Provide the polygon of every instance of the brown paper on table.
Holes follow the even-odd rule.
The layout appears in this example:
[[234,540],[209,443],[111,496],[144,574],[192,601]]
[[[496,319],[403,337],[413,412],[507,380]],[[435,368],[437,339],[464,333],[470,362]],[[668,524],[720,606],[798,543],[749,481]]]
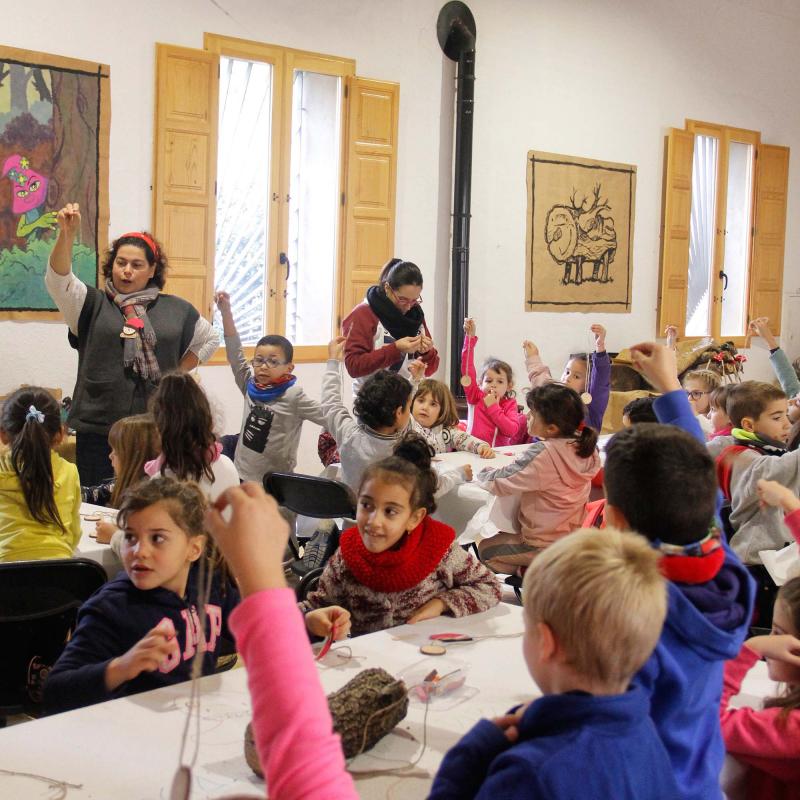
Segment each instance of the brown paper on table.
[[533,151],[529,151],[527,171],[528,202],[526,248],[526,285],[525,310],[532,311],[631,312],[632,242],[634,221],[636,166]]

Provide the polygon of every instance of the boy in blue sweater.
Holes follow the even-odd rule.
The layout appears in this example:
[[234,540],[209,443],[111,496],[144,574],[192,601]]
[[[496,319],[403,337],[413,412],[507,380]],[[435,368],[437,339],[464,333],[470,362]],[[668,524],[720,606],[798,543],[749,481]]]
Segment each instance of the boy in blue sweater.
[[641,537],[619,531],[590,529],[573,533],[547,548],[526,571],[523,592],[525,631],[522,650],[530,673],[545,696],[496,720],[482,720],[445,756],[431,789],[430,800],[454,798],[583,800],[587,798],[613,798],[617,800],[659,800],[680,797],[667,754],[650,719],[647,693],[630,686],[631,678],[649,656],[658,639],[666,612],[666,586],[658,568],[659,556]]
[[653,405],[660,424],[640,424],[616,434],[606,447],[605,480],[607,524],[641,533],[661,555],[661,569],[668,581],[669,600],[665,625],[655,651],[633,680],[650,697],[651,715],[672,762],[682,797],[686,800],[715,800],[722,797],[718,782],[725,752],[720,730],[718,708],[721,694],[724,662],[737,655],[750,625],[754,594],[753,584],[742,564],[720,536],[715,518],[720,498],[717,487],[714,462],[705,449],[703,434],[678,379],[674,351],[651,342],[631,347],[633,363],[661,395]]

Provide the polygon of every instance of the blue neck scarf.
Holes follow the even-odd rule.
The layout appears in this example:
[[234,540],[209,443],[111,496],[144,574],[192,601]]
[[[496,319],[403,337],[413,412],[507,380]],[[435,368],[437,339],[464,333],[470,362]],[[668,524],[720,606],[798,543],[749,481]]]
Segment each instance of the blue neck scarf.
[[247,387],[247,395],[253,402],[268,403],[279,398],[292,386],[296,383],[297,377],[292,375],[286,380],[280,383],[267,386],[262,386],[256,383],[252,377],[248,380]]

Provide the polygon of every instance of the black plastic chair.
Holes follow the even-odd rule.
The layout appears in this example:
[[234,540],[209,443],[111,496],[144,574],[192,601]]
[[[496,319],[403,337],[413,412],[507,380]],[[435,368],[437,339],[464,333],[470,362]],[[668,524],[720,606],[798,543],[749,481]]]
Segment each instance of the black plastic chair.
[[97,563],[86,558],[74,558],[0,563],[0,640],[4,643],[3,656],[0,660],[0,728],[8,715],[20,713],[36,713],[41,703],[40,689],[43,678],[61,654],[74,628],[79,607],[107,581],[105,570]]
[[355,518],[356,500],[351,488],[339,481],[323,477],[298,474],[273,472],[264,476],[264,489],[275,498],[278,504],[298,514],[308,517],[320,519],[345,518]]
[[324,566],[308,571],[300,581],[295,590],[297,602],[305,600],[308,595],[317,588],[320,579],[324,571]]

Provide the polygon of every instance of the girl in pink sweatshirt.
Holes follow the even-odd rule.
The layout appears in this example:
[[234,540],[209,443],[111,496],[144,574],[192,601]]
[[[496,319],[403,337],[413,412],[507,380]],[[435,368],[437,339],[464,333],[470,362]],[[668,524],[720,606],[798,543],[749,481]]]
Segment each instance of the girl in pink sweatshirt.
[[585,407],[577,393],[561,383],[548,383],[529,391],[526,400],[528,408],[528,433],[538,439],[511,464],[500,469],[483,469],[477,478],[492,493],[499,496],[520,494],[518,520],[520,533],[500,533],[481,542],[479,549],[481,559],[496,572],[519,574],[539,552],[553,542],[581,526],[584,517],[592,479],[601,466],[596,447],[598,433],[584,422]]
[[[771,635],[753,637],[746,641],[737,658],[726,663],[720,713],[722,731],[728,753],[748,766],[746,796],[763,800],[797,800],[800,796],[800,637],[800,577],[795,577],[781,587],[775,605]],[[729,707],[730,700],[739,693],[744,676],[762,658],[767,661],[769,677],[785,686],[781,694],[765,701],[762,709]],[[780,507],[786,512],[785,523],[800,543],[800,500],[789,489],[774,481],[760,480],[757,486],[762,504]]]
[[519,413],[514,392],[513,371],[509,364],[496,358],[489,358],[482,364],[480,376],[476,373],[474,357],[475,347],[478,342],[474,319],[466,318],[464,324],[465,335],[462,350],[462,382],[469,408],[468,433],[494,447],[500,447],[524,442],[524,415]]

